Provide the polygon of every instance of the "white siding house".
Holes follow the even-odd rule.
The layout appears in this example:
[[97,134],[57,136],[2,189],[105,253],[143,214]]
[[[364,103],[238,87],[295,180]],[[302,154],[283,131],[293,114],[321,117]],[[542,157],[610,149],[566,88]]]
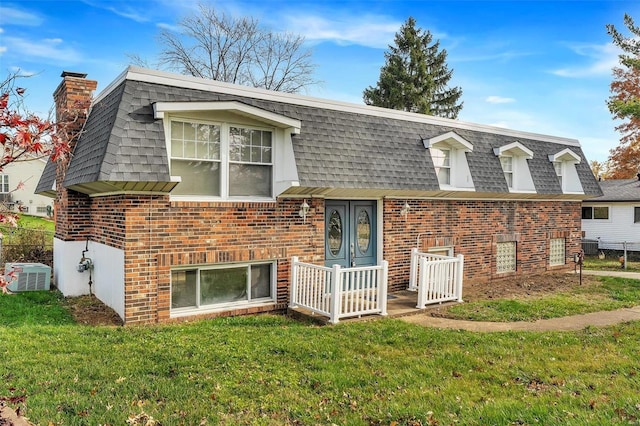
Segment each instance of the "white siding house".
[[600,181],[600,185],[604,195],[584,201],[582,205],[582,228],[585,240],[599,240],[598,249],[615,249],[619,250],[623,248],[623,243],[627,243],[627,250],[640,251],[640,179],[634,179]]
[[46,165],[47,159],[32,159],[25,161],[17,161],[6,166],[0,173],[0,198],[9,209],[14,212],[44,217],[50,216],[52,211],[53,201],[51,198],[41,195],[35,194],[36,187]]

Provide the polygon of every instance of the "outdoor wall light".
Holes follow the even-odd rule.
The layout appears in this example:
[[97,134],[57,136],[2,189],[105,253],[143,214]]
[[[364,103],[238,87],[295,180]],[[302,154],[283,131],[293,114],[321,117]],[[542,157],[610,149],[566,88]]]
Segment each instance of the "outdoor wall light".
[[298,212],[299,216],[303,218],[303,223],[306,223],[306,218],[309,212],[310,208],[310,207],[306,201],[307,200],[304,200]]
[[401,208],[400,213],[405,219],[406,220],[408,214],[411,208],[411,206],[405,200],[405,203],[403,207]]

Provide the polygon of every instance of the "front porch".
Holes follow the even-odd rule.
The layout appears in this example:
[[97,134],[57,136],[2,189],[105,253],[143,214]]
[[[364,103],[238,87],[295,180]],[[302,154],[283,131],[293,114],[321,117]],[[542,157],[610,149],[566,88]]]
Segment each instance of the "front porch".
[[360,318],[367,315],[396,316],[416,314],[445,303],[462,302],[463,256],[451,257],[422,253],[415,249],[411,253],[411,264],[408,290],[387,294],[388,263],[384,261],[379,265],[359,267],[343,268],[338,265],[328,267],[299,262],[297,257],[292,258],[290,303],[289,308],[290,313],[319,318],[324,322],[335,324],[342,319]]
[[[423,308],[416,308],[416,302],[417,292],[408,290],[402,290],[397,292],[389,293],[387,297],[387,313],[386,317],[393,318],[431,313],[436,311],[442,307],[458,303],[457,301],[452,301],[436,303],[427,305]],[[322,325],[326,325],[331,324],[330,317],[316,313],[308,309],[299,306],[294,308],[289,307],[287,311],[288,315],[303,320],[309,320]],[[380,315],[365,315],[361,316],[346,317],[341,320],[346,322],[375,320],[384,317]]]

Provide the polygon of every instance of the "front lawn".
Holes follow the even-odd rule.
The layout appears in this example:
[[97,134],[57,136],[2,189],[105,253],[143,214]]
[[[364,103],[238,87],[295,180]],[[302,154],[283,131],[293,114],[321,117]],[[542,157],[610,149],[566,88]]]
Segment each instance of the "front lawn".
[[636,272],[640,272],[640,263],[637,253],[631,253],[627,259],[627,269],[623,268],[618,256],[614,255],[609,255],[602,259],[598,258],[598,256],[585,256],[583,267],[586,269],[618,271]]
[[[23,414],[39,425],[144,425],[150,416],[163,425],[412,425],[637,424],[640,420],[640,366],[639,361],[640,321],[606,328],[588,328],[579,332],[534,333],[530,332],[476,333],[426,328],[391,319],[340,324],[336,326],[320,327],[272,315],[227,318],[179,324],[123,327],[90,327],[75,324],[56,304],[62,303],[54,292],[35,297],[22,294],[0,297],[0,311],[3,319],[0,323],[0,399],[22,408]],[[25,321],[21,324],[19,312],[7,317],[7,309],[25,312]]]
[[[640,305],[640,280],[611,277],[599,277],[591,280],[584,280],[584,285],[575,285],[558,292],[537,294],[510,298],[490,299],[481,299],[462,304],[454,305],[446,309],[443,315],[449,318],[479,321],[496,321],[500,322],[521,321],[531,321],[630,307]],[[537,278],[544,279],[544,275]]]

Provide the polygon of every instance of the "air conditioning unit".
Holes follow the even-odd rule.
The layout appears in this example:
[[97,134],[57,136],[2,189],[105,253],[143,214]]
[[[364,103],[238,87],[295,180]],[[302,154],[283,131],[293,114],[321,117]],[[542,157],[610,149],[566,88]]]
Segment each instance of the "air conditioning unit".
[[[50,286],[51,268],[45,264],[37,263],[5,263],[5,278],[8,282],[7,289],[13,292],[44,290],[49,290]],[[16,279],[12,280],[8,275],[13,270]]]

